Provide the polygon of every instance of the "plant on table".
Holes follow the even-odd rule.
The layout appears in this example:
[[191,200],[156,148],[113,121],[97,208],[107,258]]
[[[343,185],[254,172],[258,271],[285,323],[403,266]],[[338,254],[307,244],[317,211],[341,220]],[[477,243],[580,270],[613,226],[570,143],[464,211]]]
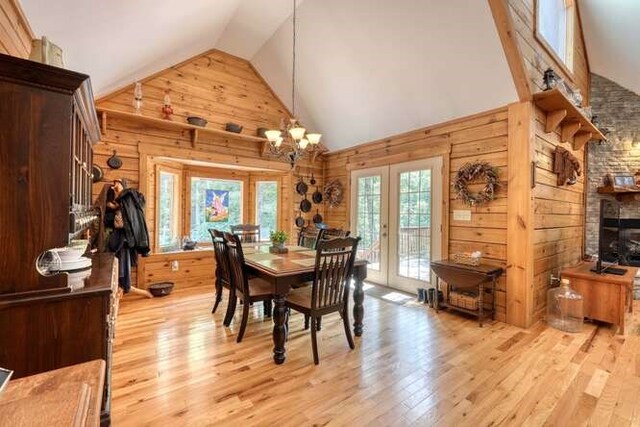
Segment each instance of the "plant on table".
[[271,231],[270,234],[270,239],[274,247],[284,247],[284,245],[288,238],[287,234],[283,231],[279,230],[280,231]]

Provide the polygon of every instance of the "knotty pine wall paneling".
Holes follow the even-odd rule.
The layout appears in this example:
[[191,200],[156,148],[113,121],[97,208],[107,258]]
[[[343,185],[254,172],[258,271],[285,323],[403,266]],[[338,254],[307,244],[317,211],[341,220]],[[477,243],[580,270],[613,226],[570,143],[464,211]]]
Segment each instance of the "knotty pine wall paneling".
[[574,58],[573,73],[567,74],[557,63],[555,58],[546,51],[544,47],[535,37],[535,0],[507,0],[513,23],[520,51],[531,81],[531,92],[541,91],[543,87],[543,75],[545,70],[550,67],[574,87],[580,89],[584,99],[588,104],[590,75],[588,60],[582,32],[581,20],[578,13],[574,22],[575,26],[574,35]]
[[546,306],[546,294],[550,284],[550,277],[552,273],[557,276],[560,269],[580,261],[584,252],[584,207],[585,189],[584,168],[585,148],[572,152],[581,164],[583,174],[578,179],[576,184],[571,186],[557,186],[557,175],[553,173],[553,152],[558,145],[572,151],[571,143],[562,143],[559,130],[552,133],[545,133],[546,114],[536,107],[534,117],[536,169],[536,185],[534,189],[534,277],[533,320],[544,318]]
[[[479,250],[483,252],[485,262],[506,267],[508,173],[507,150],[508,115],[506,107],[375,141],[328,154],[324,172],[326,181],[337,178],[344,184],[345,201],[337,208],[327,208],[327,222],[332,226],[350,228],[349,219],[350,172],[353,170],[398,163],[441,155],[445,158],[444,194],[448,195],[445,212],[449,213],[443,220],[443,240],[448,241],[447,247],[443,248],[443,256],[456,252]],[[468,208],[456,199],[450,186],[455,173],[463,164],[478,160],[484,160],[499,168],[502,183],[495,200],[480,207]],[[497,320],[506,321],[506,283],[504,275],[499,281],[496,297]],[[472,209],[472,221],[457,221],[453,219],[453,211],[459,209]],[[478,190],[481,185],[474,185],[473,189]]]
[[[111,115],[101,115],[104,139],[94,147],[94,163],[102,167],[106,174],[103,182],[94,185],[94,198],[98,194],[103,184],[117,177],[127,178],[131,186],[140,189],[148,199],[146,214],[152,241],[155,241],[155,165],[159,158],[171,158],[225,165],[239,175],[249,177],[250,173],[236,167],[246,167],[262,169],[261,173],[281,176],[281,204],[279,220],[294,242],[297,235],[294,223],[301,197],[296,194],[294,187],[298,174],[304,174],[306,182],[312,171],[321,188],[323,184],[323,162],[320,158],[313,162],[307,156],[293,172],[285,161],[263,155],[263,143],[229,136],[200,132],[194,147],[189,131],[139,121],[134,117]],[[185,122],[187,115],[198,115],[208,120],[208,126],[223,130],[227,121],[244,125],[243,134],[254,135],[258,127],[278,127],[282,117],[289,117],[288,111],[249,62],[217,50],[212,50],[155,74],[143,80],[143,103],[141,115],[161,119],[161,109],[165,93],[170,95],[174,111],[173,121]],[[172,277],[178,287],[191,286],[205,278],[213,279],[213,253],[182,253],[179,260],[190,260],[177,272],[170,272],[170,264],[173,254],[155,254],[141,261],[137,274],[139,286],[145,287],[150,283]],[[97,100],[97,108],[133,113],[133,84]],[[115,150],[123,162],[123,168],[111,170],[105,163]],[[317,209],[325,216],[324,205],[314,205],[314,210],[304,215],[309,222]],[[248,200],[247,214],[251,214],[254,205]]]
[[22,58],[28,58],[31,51],[31,45],[34,34],[24,13],[17,0],[0,0],[0,53],[2,53]]

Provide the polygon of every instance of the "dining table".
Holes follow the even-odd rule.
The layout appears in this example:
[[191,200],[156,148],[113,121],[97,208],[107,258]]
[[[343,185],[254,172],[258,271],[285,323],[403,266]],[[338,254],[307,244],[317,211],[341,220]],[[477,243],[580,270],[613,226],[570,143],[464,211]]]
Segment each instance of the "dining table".
[[[287,339],[286,312],[285,302],[287,295],[293,286],[300,285],[314,280],[316,251],[302,246],[287,246],[287,253],[270,253],[269,246],[259,244],[253,245],[244,243],[243,248],[246,270],[249,275],[261,278],[271,284],[273,296],[273,359],[276,364],[283,364],[286,359],[286,353],[285,344]],[[362,336],[363,329],[364,307],[363,309],[364,293],[363,284],[367,274],[367,261],[363,259],[356,259],[351,273],[354,285],[353,302],[353,330],[356,337]]]

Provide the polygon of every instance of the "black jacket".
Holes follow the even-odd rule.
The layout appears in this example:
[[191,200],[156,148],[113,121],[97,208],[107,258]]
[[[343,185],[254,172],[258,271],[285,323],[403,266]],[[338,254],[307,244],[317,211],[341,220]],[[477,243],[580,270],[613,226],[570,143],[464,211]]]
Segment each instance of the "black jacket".
[[125,235],[128,247],[133,249],[143,256],[148,256],[150,250],[149,235],[144,214],[145,200],[143,194],[134,189],[124,189],[117,198],[117,201],[121,206],[123,217]]

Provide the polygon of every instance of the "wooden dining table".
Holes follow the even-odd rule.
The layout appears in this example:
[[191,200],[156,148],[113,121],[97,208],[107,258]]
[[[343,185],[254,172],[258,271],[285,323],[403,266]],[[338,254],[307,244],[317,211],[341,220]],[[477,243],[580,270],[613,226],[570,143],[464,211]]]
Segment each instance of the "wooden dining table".
[[[276,364],[282,364],[286,359],[286,353],[285,344],[288,331],[285,323],[286,317],[286,308],[285,303],[287,295],[293,286],[306,282],[313,281],[315,273],[315,259],[316,251],[308,248],[297,246],[288,246],[288,253],[278,254],[269,253],[269,245],[253,245],[245,243],[243,247],[246,268],[248,273],[268,281],[272,285],[273,293],[273,340],[274,344],[273,359]],[[356,259],[352,273],[352,277],[355,283],[353,295],[354,304],[353,309],[354,322],[352,327],[356,337],[362,336],[364,312],[363,305],[364,295],[363,284],[367,274],[367,260]]]

